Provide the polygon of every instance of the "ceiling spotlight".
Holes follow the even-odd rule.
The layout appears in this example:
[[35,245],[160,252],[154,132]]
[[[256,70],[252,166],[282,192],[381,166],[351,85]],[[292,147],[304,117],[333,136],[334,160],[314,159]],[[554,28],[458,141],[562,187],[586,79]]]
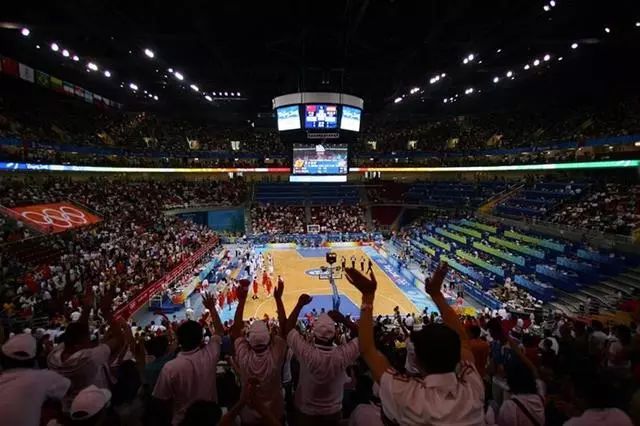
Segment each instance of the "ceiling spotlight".
[[235,96],[235,93],[234,92],[230,92],[230,96]]
[[88,68],[93,71],[97,71],[98,70],[98,66],[95,63],[89,62],[87,65]]
[[549,61],[551,57],[550,56],[549,54],[545,54],[543,58],[544,61]]
[[555,7],[556,5],[556,1],[552,0],[549,2],[549,4],[551,7]]
[[40,49],[40,45],[38,45],[40,44],[36,45],[36,49]]
[[206,94],[205,99],[210,102],[213,100],[211,96],[207,95]]
[[168,72],[171,73],[175,72],[174,71],[173,68],[168,68]]
[[445,78],[446,77],[446,73],[442,73],[440,76],[441,78]]
[[130,83],[129,86],[132,90],[136,91],[138,90],[138,86],[134,83]]
[[[420,90],[418,87],[415,87],[410,90],[410,94],[414,94]],[[234,94],[232,91],[231,93],[232,97]]]
[[513,73],[510,69],[506,74],[507,77],[509,78],[513,76]]
[[501,53],[502,51],[502,49],[500,48],[498,49],[497,49],[496,53]]
[[498,78],[497,76],[493,78],[493,83],[498,83],[500,79],[499,80],[499,76]]
[[182,81],[184,78],[184,77],[180,72],[176,71],[175,70],[174,75],[178,80]]
[[56,52],[60,49],[59,48],[58,44],[54,42],[50,46],[52,51]]
[[464,58],[463,60],[463,64],[468,64],[469,61],[468,58]]
[[394,99],[394,103],[398,103],[402,101],[402,97],[398,97]]
[[241,93],[239,92],[237,92],[237,96],[241,96]]
[[469,54],[467,58],[468,58],[469,61],[473,61],[474,59],[474,54]]
[[224,92],[224,96],[228,96],[228,92]]
[[30,31],[27,27],[21,29],[21,34],[26,37],[28,37],[30,35]]
[[578,47],[578,43],[572,43],[570,47],[572,48],[570,49],[577,49]]
[[448,101],[447,97],[446,99],[445,97],[443,100],[443,103],[447,103]]
[[73,61],[77,62],[79,61],[79,57],[76,55],[75,55],[72,57]]
[[538,66],[540,63],[541,62],[537,59],[533,61],[533,65],[536,66]]
[[434,84],[435,83],[435,79],[433,77],[429,80],[430,84]]
[[154,95],[153,98],[154,100],[158,101],[158,99],[159,99],[157,95]]
[[153,95],[152,94],[148,94],[148,95],[149,98],[153,98]]
[[190,88],[193,90],[197,92],[199,92],[199,88],[194,84],[192,84],[191,83]]
[[528,64],[526,64],[523,68],[525,69],[523,70],[528,70],[530,69],[530,65]]
[[606,33],[610,33],[611,31],[609,27],[605,27],[604,30]]
[[147,57],[152,58],[154,58],[155,55],[153,51],[147,48],[145,50],[144,48],[144,53]]
[[558,61],[562,61],[563,59],[563,58],[561,55],[559,58],[558,56]]
[[111,72],[107,70],[104,71],[104,76],[108,78],[112,77],[111,76]]
[[640,27],[640,22],[635,22],[635,27]]
[[68,50],[67,49],[63,49],[62,52],[63,57],[69,57],[70,54]]
[[475,91],[474,90],[471,86],[471,88],[469,88],[465,90],[465,94],[471,94]]
[[550,10],[550,6],[545,4],[543,7],[544,11],[548,12]]

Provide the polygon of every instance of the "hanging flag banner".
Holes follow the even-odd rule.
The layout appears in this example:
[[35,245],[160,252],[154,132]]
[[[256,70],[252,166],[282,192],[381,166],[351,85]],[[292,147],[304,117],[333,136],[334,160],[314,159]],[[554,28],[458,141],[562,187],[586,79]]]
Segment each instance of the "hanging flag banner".
[[21,63],[19,65],[19,77],[24,80],[34,83],[35,81],[35,76],[34,69],[28,66]]
[[102,218],[88,212],[79,207],[67,202],[55,203],[16,207],[9,209],[15,219],[19,220],[27,225],[44,233],[57,233],[67,231],[71,229],[87,226],[102,221]]

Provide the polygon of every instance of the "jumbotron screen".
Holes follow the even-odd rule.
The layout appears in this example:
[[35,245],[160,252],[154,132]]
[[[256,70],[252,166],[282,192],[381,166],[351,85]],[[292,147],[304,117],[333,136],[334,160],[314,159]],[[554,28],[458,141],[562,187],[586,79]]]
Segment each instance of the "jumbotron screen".
[[278,130],[281,131],[300,129],[300,121],[299,108],[297,104],[293,106],[289,106],[278,108],[276,112],[277,116],[277,122]]
[[293,174],[304,175],[340,175],[348,173],[348,144],[322,144],[294,143],[292,160],[293,168]]
[[348,106],[342,106],[342,115],[340,127],[342,130],[346,130],[358,132],[360,128],[361,115],[362,113],[361,109]]
[[333,129],[337,128],[337,105],[312,104],[314,105],[305,105],[305,129]]

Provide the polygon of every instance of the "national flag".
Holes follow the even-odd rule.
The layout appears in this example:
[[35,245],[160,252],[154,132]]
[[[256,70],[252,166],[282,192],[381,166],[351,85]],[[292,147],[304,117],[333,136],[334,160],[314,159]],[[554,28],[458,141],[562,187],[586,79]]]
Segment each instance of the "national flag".
[[50,77],[50,83],[51,89],[57,92],[62,92],[64,91],[63,86],[63,82],[61,79],[51,76]]
[[84,90],[83,88],[79,86],[75,86],[75,95],[79,97],[84,97]]
[[35,82],[35,76],[34,69],[24,64],[20,63],[19,66],[19,77],[24,80],[31,82]]
[[89,103],[93,103],[93,93],[87,90],[85,90],[84,98],[85,102]]
[[36,84],[41,86],[44,87],[49,87],[50,85],[50,76],[42,71],[36,70],[35,74],[35,78]]
[[75,94],[75,86],[71,83],[65,81],[63,84],[63,89],[65,93],[66,94],[72,96]]
[[19,66],[17,61],[11,58],[6,57],[2,57],[2,72],[5,74],[15,76],[17,77],[19,74],[19,69],[18,71]]

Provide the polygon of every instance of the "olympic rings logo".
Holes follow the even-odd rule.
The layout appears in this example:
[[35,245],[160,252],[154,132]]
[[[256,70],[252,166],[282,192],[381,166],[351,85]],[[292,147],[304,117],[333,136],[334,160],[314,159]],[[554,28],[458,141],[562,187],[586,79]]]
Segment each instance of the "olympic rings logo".
[[25,211],[21,213],[21,216],[30,221],[37,224],[49,226],[50,225],[62,228],[72,228],[90,223],[83,212],[70,206],[61,206],[57,209],[51,208],[45,208],[40,211]]

